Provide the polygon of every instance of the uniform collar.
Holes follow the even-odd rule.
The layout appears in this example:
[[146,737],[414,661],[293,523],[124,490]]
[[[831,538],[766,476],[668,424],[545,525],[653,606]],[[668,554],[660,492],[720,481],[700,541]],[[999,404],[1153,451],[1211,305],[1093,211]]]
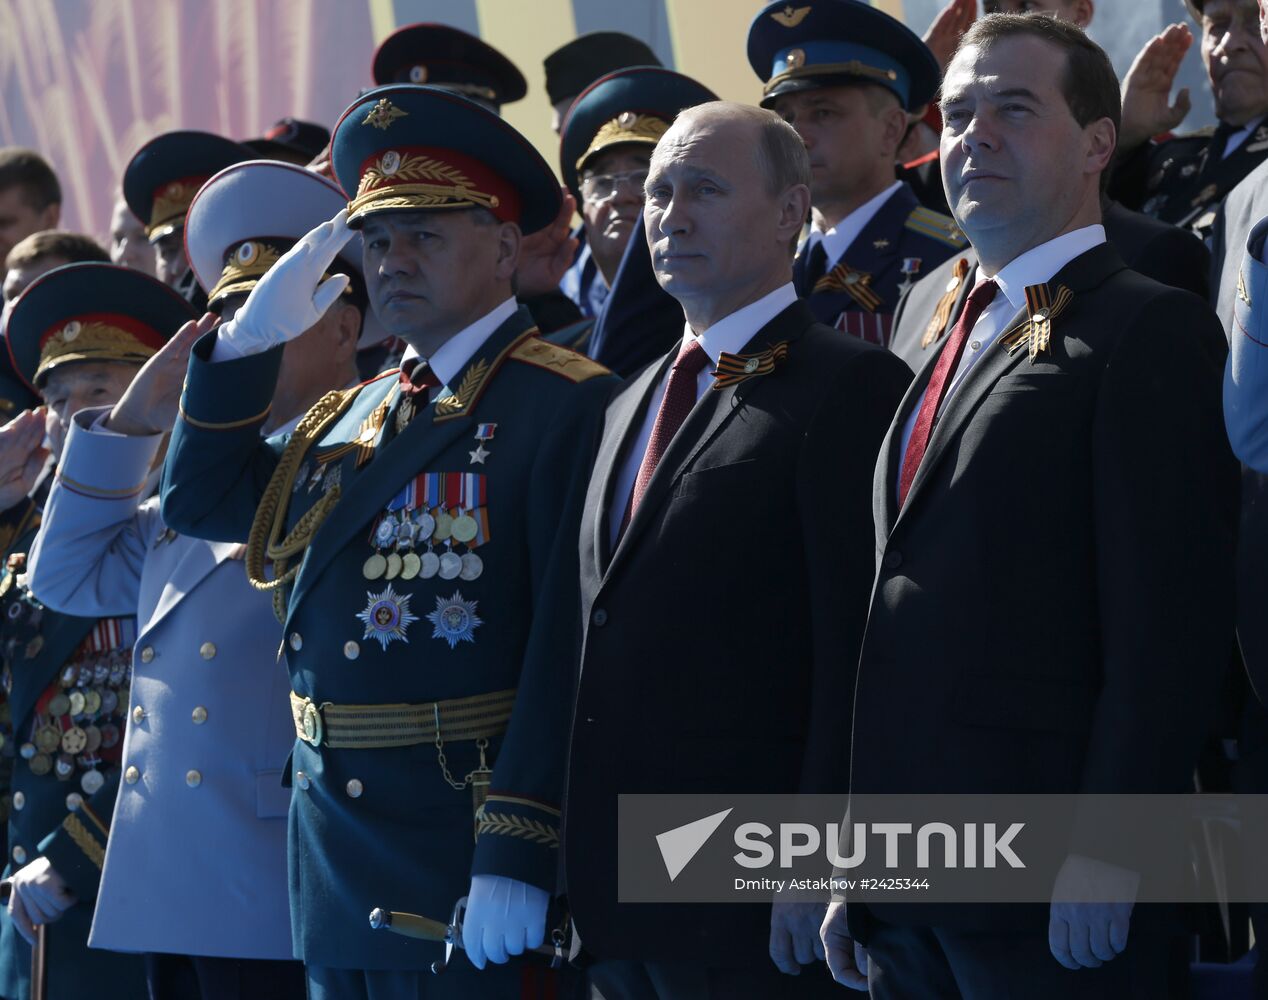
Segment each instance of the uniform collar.
[[995,275],[995,280],[1015,311],[1025,306],[1025,287],[1046,283],[1072,260],[1106,241],[1105,231],[1102,225],[1096,224],[1072,231],[1031,249],[1014,259]]
[[825,231],[813,225],[811,232],[809,250],[817,240],[823,242],[827,258],[827,268],[830,269],[838,263],[863,230],[885,204],[903,185],[903,181],[896,181],[883,191],[857,208],[833,227]]
[[427,361],[442,385],[449,385],[490,336],[505,322],[517,312],[518,301],[512,296],[446,341]]
[[696,340],[716,366],[722,353],[739,354],[760,330],[789,306],[798,300],[793,284],[789,282],[752,303],[728,315],[697,335],[688,324],[684,324],[683,344]]

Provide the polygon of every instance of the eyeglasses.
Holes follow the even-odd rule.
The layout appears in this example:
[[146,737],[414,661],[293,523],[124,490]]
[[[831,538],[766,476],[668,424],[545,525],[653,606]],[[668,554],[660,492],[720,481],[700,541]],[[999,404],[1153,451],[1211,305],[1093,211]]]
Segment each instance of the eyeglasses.
[[645,183],[649,173],[645,169],[622,173],[590,175],[582,180],[580,186],[583,199],[589,203],[598,204],[615,197],[621,185],[626,184],[634,188],[638,197],[642,198]]

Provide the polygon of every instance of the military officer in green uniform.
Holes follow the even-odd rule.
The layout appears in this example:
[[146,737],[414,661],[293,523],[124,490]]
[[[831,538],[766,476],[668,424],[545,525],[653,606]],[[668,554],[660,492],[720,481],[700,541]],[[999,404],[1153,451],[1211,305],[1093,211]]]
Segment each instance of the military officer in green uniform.
[[[0,654],[11,722],[3,752],[14,755],[8,835],[10,862],[4,873],[11,887],[7,909],[0,916],[0,996],[20,1000],[28,997],[35,924],[47,924],[47,996],[52,1000],[74,1000],[92,992],[128,998],[145,994],[142,958],[87,948],[87,943],[116,794],[136,629],[134,617],[82,618],[52,612],[31,595],[23,580],[24,555],[39,525],[39,505],[27,498],[46,454],[39,450],[45,416],[39,409],[20,416],[0,430],[0,507],[22,512],[22,524],[0,587]],[[140,365],[194,316],[183,298],[154,279],[136,271],[103,263],[80,263],[54,269],[31,284],[13,306],[8,319],[8,345],[16,371],[39,393],[63,430],[78,408],[115,403]],[[147,488],[158,481],[154,470]]]
[[[260,588],[271,590],[284,629],[297,739],[288,773],[293,784],[289,859],[295,952],[306,963],[311,997],[520,997],[522,979],[542,971],[499,964],[543,941],[555,875],[578,600],[577,531],[592,438],[615,379],[583,356],[541,340],[511,291],[522,236],[552,223],[561,196],[548,165],[510,125],[473,101],[432,87],[398,85],[372,90],[345,112],[332,137],[333,169],[351,200],[346,211],[308,235],[259,282],[236,317],[196,345],[164,475],[162,513],[173,529],[199,537],[247,541],[246,570]],[[366,288],[378,319],[419,354],[398,371],[320,400],[286,438],[260,441],[284,343],[312,324],[343,289],[345,278],[324,276],[351,228],[363,233]],[[445,918],[462,895],[469,898],[463,940],[470,963],[457,958],[441,978],[424,973],[441,948],[372,930],[366,916],[377,906]]]
[[952,219],[922,206],[908,182],[895,180],[895,160],[908,126],[908,112],[916,112],[934,98],[940,79],[938,63],[928,47],[900,21],[860,0],[818,0],[810,5],[767,4],[753,19],[747,40],[748,61],[764,85],[761,105],[775,111],[797,130],[808,148],[812,171],[812,224],[794,263],[794,285],[820,321],[883,347],[889,344],[894,310],[903,291],[966,244]]

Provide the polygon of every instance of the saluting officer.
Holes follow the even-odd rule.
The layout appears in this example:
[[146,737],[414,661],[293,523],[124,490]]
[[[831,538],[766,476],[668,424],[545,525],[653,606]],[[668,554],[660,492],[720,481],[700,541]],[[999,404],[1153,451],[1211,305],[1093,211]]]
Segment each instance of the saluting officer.
[[907,112],[919,110],[934,97],[940,77],[938,63],[925,44],[899,21],[859,0],[820,0],[809,6],[770,3],[753,19],[748,36],[748,59],[764,85],[762,106],[774,110],[797,130],[808,148],[812,171],[812,222],[809,236],[800,244],[793,279],[799,295],[807,298],[817,319],[873,343],[888,346],[894,309],[902,293],[916,280],[966,244],[952,219],[922,206],[908,183],[895,180],[895,159],[909,122]]
[[[469,896],[464,941],[471,962],[481,967],[542,943],[555,870],[578,599],[576,536],[591,440],[614,379],[585,357],[542,341],[511,291],[522,236],[551,223],[560,208],[559,189],[547,164],[513,128],[481,106],[442,89],[404,85],[373,90],[348,109],[333,133],[333,166],[351,203],[274,264],[233,319],[196,345],[165,474],[162,515],[175,530],[208,537],[247,540],[247,570],[259,588],[271,590],[284,630],[297,741],[291,763],[291,900],[295,951],[306,963],[311,998],[520,996],[522,970],[453,968],[442,978],[423,977],[440,948],[373,932],[365,918],[377,906],[446,918],[458,896]],[[331,393],[311,409],[288,438],[260,443],[283,344],[313,324],[341,293],[345,278],[322,278],[353,230],[363,231],[366,277],[373,309],[391,333],[408,341],[420,357],[348,392]]]
[[176,131],[162,134],[149,141],[135,153],[124,172],[122,190],[129,209],[143,223],[147,238],[155,249],[156,277],[186,296],[199,312],[206,306],[206,300],[191,271],[185,250],[183,232],[185,217],[194,195],[211,176],[230,164],[254,158],[256,154],[250,149],[216,134],[194,131]]
[[[48,924],[47,997],[73,1000],[91,992],[138,997],[145,989],[142,959],[87,947],[118,783],[137,622],[133,616],[73,617],[47,609],[25,584],[25,556],[39,523],[38,506],[27,504],[24,526],[0,588],[0,644],[12,723],[5,745],[16,746],[9,834],[11,897],[0,922],[0,995],[13,999],[29,996],[34,924]],[[58,268],[36,280],[13,305],[6,334],[16,370],[39,393],[56,418],[55,444],[60,445],[73,413],[87,405],[115,403],[136,371],[194,314],[182,297],[147,275],[105,263],[81,263]],[[23,505],[46,455],[38,446],[45,429],[42,410],[21,415],[0,431],[0,467],[5,471],[0,507]],[[150,488],[158,481],[156,472],[147,475]]]
[[[606,309],[607,290],[615,284],[631,242],[630,254],[649,255],[644,241],[630,239],[640,228],[646,179],[652,149],[682,109],[718,99],[708,88],[686,76],[658,66],[621,69],[597,80],[584,90],[570,108],[561,131],[560,174],[580,206],[587,252],[597,269],[596,281],[605,289],[596,317]],[[630,374],[663,354],[680,338],[681,308],[652,282],[645,292],[655,301],[669,301],[665,323],[642,324],[637,339],[628,343],[597,343],[591,338],[596,323],[593,317],[551,334],[550,339],[583,352],[623,374]],[[605,357],[597,349],[607,347]],[[615,354],[618,364],[607,358]]]

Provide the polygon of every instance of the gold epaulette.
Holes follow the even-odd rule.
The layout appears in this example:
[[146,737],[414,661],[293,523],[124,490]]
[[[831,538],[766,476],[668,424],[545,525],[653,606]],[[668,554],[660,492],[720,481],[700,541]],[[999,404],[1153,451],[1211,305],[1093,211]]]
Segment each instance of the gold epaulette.
[[597,377],[610,374],[609,369],[579,353],[536,337],[529,337],[520,342],[509,355],[512,359],[550,371],[575,383],[579,383]]
[[963,248],[968,242],[952,218],[922,206],[917,206],[906,219],[905,228],[939,242],[956,250]]

